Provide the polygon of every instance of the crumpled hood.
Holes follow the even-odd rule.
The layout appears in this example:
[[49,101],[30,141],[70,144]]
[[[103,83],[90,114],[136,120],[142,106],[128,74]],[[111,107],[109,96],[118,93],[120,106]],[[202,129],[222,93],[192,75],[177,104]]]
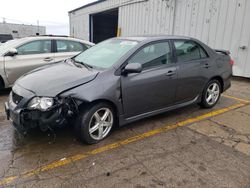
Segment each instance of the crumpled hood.
[[52,65],[39,68],[32,71],[26,74],[17,80],[15,84],[32,92],[37,96],[43,96],[54,97],[60,93],[64,91],[75,87],[91,81],[98,75],[98,71],[94,70],[89,70],[84,67],[77,67],[71,62],[59,62],[61,63],[56,63]]

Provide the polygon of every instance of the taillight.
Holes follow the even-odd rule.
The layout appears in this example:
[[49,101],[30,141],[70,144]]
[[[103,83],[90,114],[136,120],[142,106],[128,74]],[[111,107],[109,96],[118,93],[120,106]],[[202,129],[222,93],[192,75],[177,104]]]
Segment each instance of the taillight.
[[234,60],[230,59],[230,62],[229,62],[232,67],[234,64]]

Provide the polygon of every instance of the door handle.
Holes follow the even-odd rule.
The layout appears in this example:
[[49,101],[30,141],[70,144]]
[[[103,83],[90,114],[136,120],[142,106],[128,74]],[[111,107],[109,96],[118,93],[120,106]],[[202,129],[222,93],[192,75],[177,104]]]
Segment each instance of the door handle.
[[210,63],[206,63],[204,66],[204,68],[208,68],[212,66],[208,64]]
[[167,72],[166,75],[167,76],[171,76],[175,74],[176,72],[172,70],[171,70]]
[[54,59],[50,57],[46,57],[45,59],[44,57],[44,61],[48,62],[53,60]]

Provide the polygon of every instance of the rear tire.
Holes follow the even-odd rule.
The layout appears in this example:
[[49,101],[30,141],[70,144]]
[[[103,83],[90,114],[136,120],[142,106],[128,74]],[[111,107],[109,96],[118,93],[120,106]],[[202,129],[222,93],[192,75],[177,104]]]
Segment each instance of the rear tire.
[[99,142],[104,139],[110,134],[111,130],[114,125],[115,121],[115,114],[113,108],[109,105],[105,103],[97,103],[99,104],[94,104],[87,107],[83,110],[80,111],[78,119],[76,122],[75,127],[76,134],[78,138],[79,139],[83,142],[89,144],[94,144]]
[[214,79],[214,80],[209,81],[207,85],[205,87],[202,93],[202,95],[200,105],[204,108],[211,108],[215,106],[219,100],[220,99],[221,91],[221,85],[219,81]]

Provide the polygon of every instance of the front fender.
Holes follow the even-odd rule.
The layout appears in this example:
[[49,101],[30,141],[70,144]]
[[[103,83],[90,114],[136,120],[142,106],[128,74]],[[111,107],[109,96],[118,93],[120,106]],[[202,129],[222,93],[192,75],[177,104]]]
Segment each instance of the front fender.
[[78,105],[80,105],[83,103],[90,103],[94,102],[98,100],[105,100],[110,102],[115,106],[118,111],[117,114],[122,114],[123,112],[121,96],[120,76],[116,76],[112,74],[107,74],[103,73],[105,74],[99,74],[96,79],[90,82],[77,87],[65,92],[61,93],[59,96],[64,98],[69,96],[75,99],[76,100]]

